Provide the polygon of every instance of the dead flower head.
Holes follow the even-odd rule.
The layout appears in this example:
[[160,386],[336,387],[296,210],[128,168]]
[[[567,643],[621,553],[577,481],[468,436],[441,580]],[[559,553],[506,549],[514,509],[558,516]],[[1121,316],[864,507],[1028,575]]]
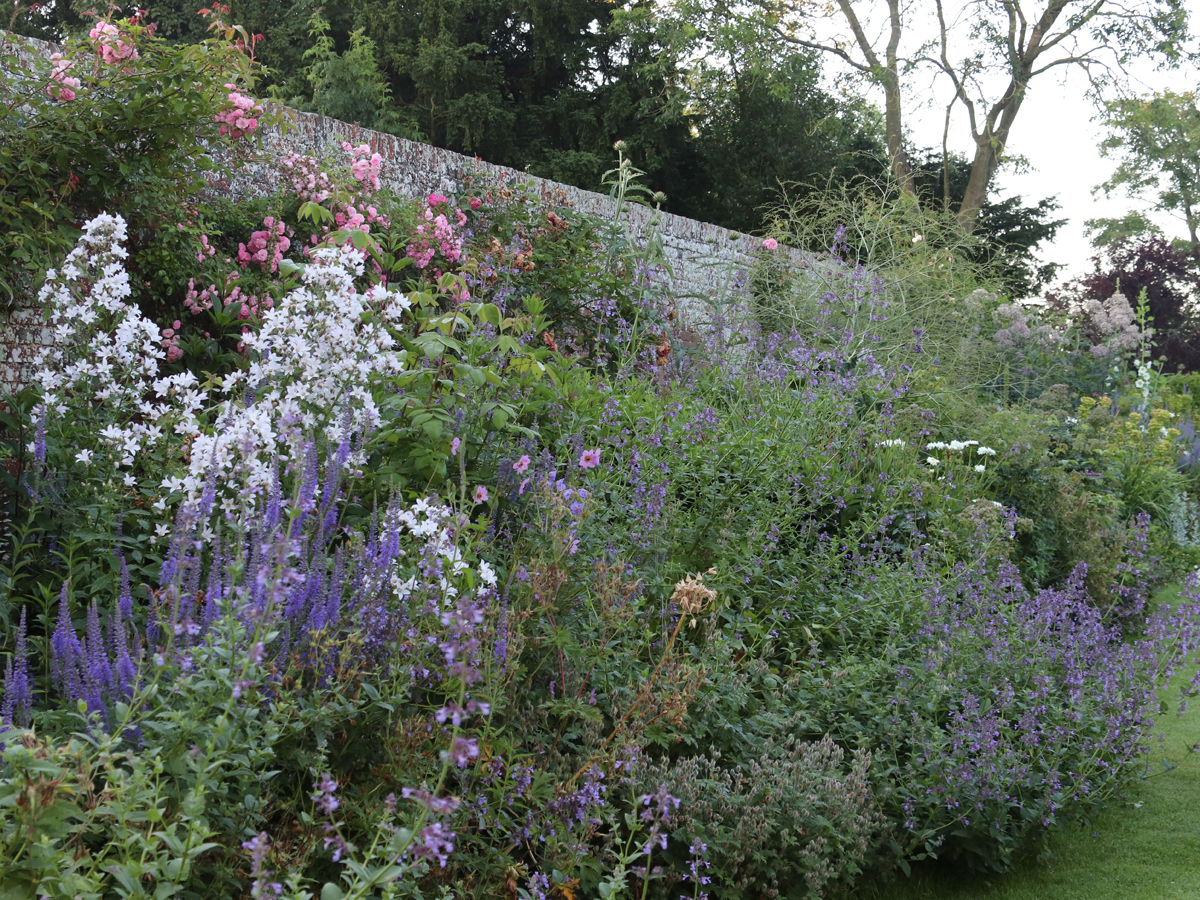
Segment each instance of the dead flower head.
[[706,586],[703,581],[704,574],[712,575],[717,573],[715,569],[710,569],[707,573],[690,575],[677,582],[670,600],[677,605],[683,616],[692,616],[689,626],[693,628],[696,624],[695,616],[700,613],[706,604],[714,600],[717,595],[716,591]]

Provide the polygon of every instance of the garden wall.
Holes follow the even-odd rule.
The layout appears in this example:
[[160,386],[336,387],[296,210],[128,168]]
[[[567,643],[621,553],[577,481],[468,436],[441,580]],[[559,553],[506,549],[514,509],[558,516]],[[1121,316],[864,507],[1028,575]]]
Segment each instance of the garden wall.
[[[426,144],[410,141],[318,115],[287,109],[284,126],[264,132],[262,156],[216,187],[241,197],[267,193],[279,183],[278,162],[289,152],[319,156],[339,151],[342,141],[368,145],[384,158],[381,183],[401,195],[417,198],[436,191],[452,197],[464,192],[470,178],[473,188],[525,185],[545,202],[568,206],[595,216],[612,217],[615,203],[608,196],[540,178]],[[632,205],[625,212],[635,239],[643,239],[653,226],[661,236],[683,329],[705,320],[706,299],[713,297],[745,267],[760,241],[717,226]],[[0,313],[0,390],[24,383],[31,373],[31,362],[49,337],[40,313],[29,298],[8,313]],[[29,42],[48,57],[55,47],[46,42]]]

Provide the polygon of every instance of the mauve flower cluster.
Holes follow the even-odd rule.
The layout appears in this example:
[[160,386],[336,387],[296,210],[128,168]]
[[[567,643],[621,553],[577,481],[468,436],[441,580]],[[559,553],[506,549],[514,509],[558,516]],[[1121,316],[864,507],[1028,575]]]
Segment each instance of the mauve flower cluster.
[[1135,321],[1134,312],[1126,297],[1119,292],[1103,302],[1090,297],[1083,305],[1083,310],[1094,333],[1093,337],[1096,341],[1089,352],[1096,358],[1105,358],[1135,349],[1141,343],[1142,335]]

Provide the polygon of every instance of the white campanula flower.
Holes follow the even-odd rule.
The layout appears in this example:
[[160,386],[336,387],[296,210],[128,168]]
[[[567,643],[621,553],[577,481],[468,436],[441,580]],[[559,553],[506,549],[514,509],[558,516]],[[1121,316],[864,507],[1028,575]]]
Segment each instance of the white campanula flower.
[[[130,302],[129,279],[124,267],[126,227],[122,219],[103,214],[88,222],[76,247],[58,272],[50,272],[38,297],[49,312],[57,343],[40,355],[36,377],[47,413],[67,417],[71,404],[90,399],[103,423],[96,436],[118,452],[120,466],[132,467],[141,454],[160,448],[169,435],[191,438],[187,474],[170,482],[169,489],[194,500],[211,478],[230,496],[253,502],[273,485],[277,463],[299,455],[304,432],[320,431],[335,445],[377,426],[381,414],[372,397],[377,380],[404,371],[407,353],[396,345],[385,323],[399,321],[410,307],[408,299],[380,285],[360,294],[353,281],[363,273],[363,257],[350,246],[316,249],[299,286],[263,315],[259,333],[244,336],[251,365],[205,390],[190,371],[164,377],[159,368],[165,358],[159,329]],[[366,464],[361,451],[350,453],[343,464],[354,471]],[[247,389],[253,386],[253,404],[241,402]]]
[[86,466],[90,464],[91,460],[93,454],[91,450],[85,448],[75,455],[75,459]]

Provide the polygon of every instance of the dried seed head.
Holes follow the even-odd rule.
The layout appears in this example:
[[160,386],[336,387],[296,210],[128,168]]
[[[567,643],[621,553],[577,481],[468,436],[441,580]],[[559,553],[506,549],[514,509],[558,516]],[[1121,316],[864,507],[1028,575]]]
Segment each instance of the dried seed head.
[[[716,591],[709,588],[703,582],[704,575],[699,573],[687,576],[676,584],[671,599],[678,607],[683,615],[693,617],[701,611],[705,605],[716,598]],[[710,570],[708,574],[712,574],[716,570]],[[695,624],[694,617],[690,625]]]

